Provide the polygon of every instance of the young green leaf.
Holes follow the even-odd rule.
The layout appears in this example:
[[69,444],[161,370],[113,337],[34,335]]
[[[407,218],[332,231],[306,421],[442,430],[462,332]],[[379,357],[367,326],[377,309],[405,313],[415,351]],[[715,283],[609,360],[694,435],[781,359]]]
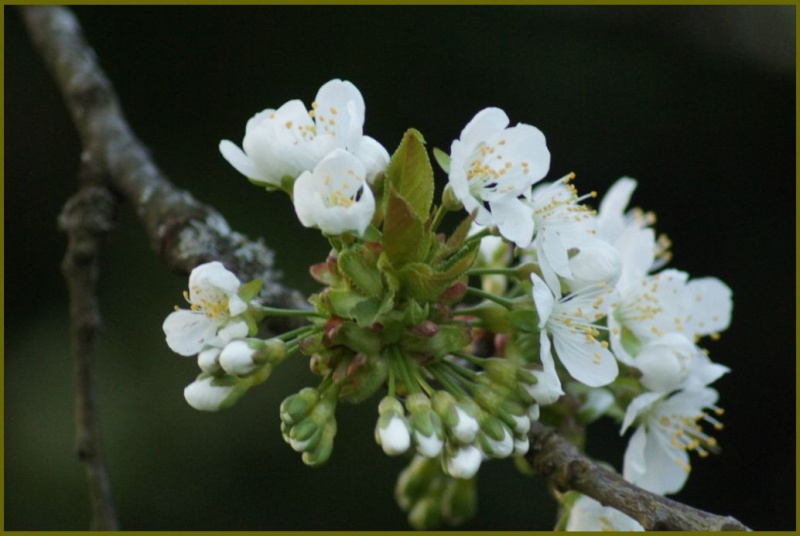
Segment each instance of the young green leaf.
[[401,143],[389,162],[386,172],[386,185],[384,185],[384,205],[388,204],[390,196],[389,190],[393,187],[399,196],[406,201],[414,214],[422,221],[427,221],[433,200],[434,183],[433,178],[433,171],[424,144],[424,139],[420,133],[414,129],[409,129],[405,134]]

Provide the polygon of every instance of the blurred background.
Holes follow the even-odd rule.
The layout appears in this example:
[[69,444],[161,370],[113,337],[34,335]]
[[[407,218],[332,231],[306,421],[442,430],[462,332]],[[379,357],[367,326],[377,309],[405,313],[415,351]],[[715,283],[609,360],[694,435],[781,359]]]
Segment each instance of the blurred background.
[[[552,156],[550,180],[574,170],[580,192],[605,191],[622,174],[640,180],[633,204],[658,213],[657,229],[673,239],[674,266],[696,277],[715,275],[734,289],[734,322],[719,342],[709,343],[712,358],[731,367],[733,372],[715,384],[726,412],[721,455],[695,460],[691,479],[676,499],[716,513],[733,515],[754,529],[795,529],[795,188],[795,6],[677,7],[278,7],[119,7],[74,8],[118,94],[132,127],[173,182],[224,213],[232,227],[273,246],[286,283],[309,294],[317,289],[306,268],[326,257],[326,243],[316,232],[301,228],[286,197],[257,190],[224,161],[217,149],[220,138],[241,142],[246,121],[256,112],[297,97],[309,104],[321,84],[334,77],[354,81],[368,103],[365,131],[393,151],[407,127],[419,128],[431,146],[446,149],[478,109],[502,106],[513,121],[534,124],[545,133]],[[186,405],[181,391],[197,374],[196,363],[168,351],[160,324],[180,299],[187,279],[167,272],[150,250],[136,215],[125,205],[103,254],[99,297],[106,324],[97,351],[98,394],[108,462],[122,527],[139,530],[406,529],[405,516],[393,502],[394,481],[406,460],[386,457],[373,440],[376,405],[340,406],[335,452],[326,467],[310,470],[280,438],[278,408],[281,399],[315,381],[302,357],[282,364],[270,380],[222,414],[200,413]],[[84,473],[74,454],[74,382],[69,354],[67,296],[58,267],[67,242],[55,223],[61,207],[75,190],[80,144],[57,90],[31,46],[17,11],[7,8],[5,26],[5,528],[9,530],[87,529],[89,512]],[[463,529],[550,529],[556,507],[540,480],[521,476],[509,461],[486,463],[479,476],[479,515]],[[601,422],[590,429],[588,451],[620,468],[625,444],[613,422]]]

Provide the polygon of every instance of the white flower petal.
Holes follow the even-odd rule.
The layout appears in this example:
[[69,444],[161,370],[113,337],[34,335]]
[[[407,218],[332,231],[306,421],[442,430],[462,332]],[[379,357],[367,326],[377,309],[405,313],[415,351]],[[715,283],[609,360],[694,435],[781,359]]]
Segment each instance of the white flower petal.
[[539,329],[544,327],[551,315],[555,304],[555,299],[552,291],[544,281],[535,273],[531,273],[530,278],[533,284],[532,294],[534,302],[539,318]]
[[207,317],[201,313],[185,310],[179,310],[171,313],[165,320],[162,327],[166,337],[166,342],[172,351],[184,356],[191,356],[198,353],[216,336],[217,324],[215,320]]
[[685,328],[689,333],[699,335],[706,335],[725,330],[730,324],[732,309],[732,291],[728,286],[717,278],[708,277],[688,281],[685,291],[684,306],[691,316],[685,321]]
[[208,377],[194,382],[185,388],[184,393],[185,399],[193,408],[203,411],[215,411],[219,410],[221,405],[234,389],[234,386],[220,386],[212,385],[213,377]]
[[548,405],[554,403],[558,398],[564,394],[551,352],[551,346],[549,338],[544,331],[540,337],[540,357],[543,367],[543,371],[531,371],[538,380],[536,384],[531,386],[526,384],[524,386],[528,392],[536,401],[538,405]]
[[639,426],[631,437],[624,454],[623,467],[623,475],[624,479],[630,482],[638,481],[645,473],[647,469],[645,451],[647,440],[647,434],[644,426]]
[[376,140],[368,136],[363,136],[354,152],[355,156],[361,160],[364,164],[366,169],[366,178],[368,183],[372,184],[376,176],[386,170],[390,159],[390,156],[386,149]]
[[554,346],[559,359],[573,378],[590,387],[599,387],[610,383],[618,376],[618,366],[614,355],[597,341],[587,342],[585,338],[581,335],[576,336],[566,335],[557,332],[554,336]]
[[237,146],[232,142],[228,140],[222,140],[219,145],[219,149],[224,158],[238,171],[250,179],[260,181],[266,183],[270,183],[270,179],[262,174],[253,161]]
[[533,236],[534,228],[533,210],[531,207],[515,197],[507,197],[503,199],[489,202],[494,219],[500,233],[503,237],[521,247],[527,247],[531,242]]
[[640,395],[633,399],[627,408],[620,433],[621,436],[638,416],[664,396],[664,393],[651,393],[647,392]]
[[508,117],[504,111],[498,108],[492,107],[480,110],[465,127],[460,134],[460,139],[462,143],[471,148],[475,147],[484,140],[497,134],[507,127],[510,121]]

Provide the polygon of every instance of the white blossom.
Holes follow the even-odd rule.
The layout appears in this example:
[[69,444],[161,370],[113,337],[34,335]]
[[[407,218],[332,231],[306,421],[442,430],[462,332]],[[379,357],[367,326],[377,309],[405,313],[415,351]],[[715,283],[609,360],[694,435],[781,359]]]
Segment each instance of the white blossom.
[[[576,188],[569,182],[575,177],[572,173],[553,183],[544,183],[534,188],[530,205],[532,209],[536,232],[532,242],[528,248],[528,252],[540,267],[543,278],[557,298],[561,298],[561,286],[559,276],[567,281],[576,280],[570,264],[570,250],[578,251],[582,245],[596,238],[596,225],[593,212],[581,202],[589,196],[578,196]],[[603,268],[603,274],[590,274],[585,271],[594,261],[585,258],[575,261],[574,267],[583,271],[584,275],[590,275],[595,282],[603,277],[615,278],[614,269]],[[581,281],[576,281],[575,288],[581,287]],[[600,266],[607,263],[599,262]]]
[[198,266],[191,272],[189,280],[189,291],[184,293],[184,297],[190,305],[190,310],[178,309],[170,314],[162,324],[167,343],[172,350],[180,355],[189,356],[197,354],[207,345],[221,347],[230,340],[246,336],[248,331],[246,323],[237,317],[246,311],[247,305],[237,294],[240,284],[238,278],[217,261]]
[[320,161],[312,171],[307,171],[300,175],[294,185],[294,204],[297,215],[304,227],[317,227],[324,233],[331,235],[338,235],[351,230],[363,235],[375,212],[375,202],[373,194],[366,181],[365,168],[361,161],[342,149],[337,149]]
[[540,277],[533,272],[530,277],[533,284],[533,299],[539,316],[542,333],[540,337],[540,356],[544,369],[544,379],[551,385],[559,384],[551,354],[550,338],[561,362],[573,378],[590,387],[598,387],[612,382],[618,374],[618,368],[615,357],[608,349],[608,343],[597,338],[601,334],[596,323],[605,317],[616,295],[612,287],[601,286],[586,289],[556,300],[553,292]]
[[704,458],[718,443],[701,429],[700,423],[704,421],[710,424],[716,429],[721,429],[723,425],[710,414],[722,415],[722,410],[715,405],[718,395],[714,389],[704,388],[680,391],[668,397],[662,393],[649,392],[640,395],[631,402],[626,411],[621,434],[634,422],[640,423],[630,440],[624,456],[623,476],[627,480],[649,491],[660,494],[676,493],[683,487],[691,470],[688,451],[694,451]]
[[566,531],[581,531],[585,532],[606,531],[612,532],[627,531],[644,531],[643,526],[634,519],[611,507],[604,507],[598,501],[583,495],[576,499],[571,508],[568,521],[566,527]]
[[508,127],[510,121],[506,113],[497,108],[486,108],[475,115],[462,131],[459,139],[452,142],[449,181],[453,192],[469,213],[477,210],[476,222],[483,226],[496,226],[502,236],[523,248],[529,244],[534,231],[531,207],[522,200],[529,198],[531,186],[545,175],[549,169],[550,157],[543,134],[535,127],[524,124]]
[[365,107],[363,96],[351,82],[334,79],[322,85],[309,111],[300,100],[291,100],[277,109],[267,109],[257,114],[248,121],[241,149],[227,139],[220,142],[220,152],[238,171],[257,183],[279,187],[283,177],[297,178],[303,171],[311,170],[326,156],[336,149],[345,149],[359,159],[365,167],[367,179],[371,181],[387,167],[389,159],[388,153],[375,139],[362,135],[365,116]]

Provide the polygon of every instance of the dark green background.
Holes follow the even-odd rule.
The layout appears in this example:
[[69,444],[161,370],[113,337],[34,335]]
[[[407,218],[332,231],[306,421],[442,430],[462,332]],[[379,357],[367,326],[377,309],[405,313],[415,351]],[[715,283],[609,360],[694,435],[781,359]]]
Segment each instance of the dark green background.
[[[693,474],[678,499],[717,513],[730,514],[757,529],[795,529],[794,207],[795,143],[795,7],[262,7],[82,7],[75,10],[118,92],[129,121],[164,171],[179,185],[220,209],[235,229],[264,239],[274,248],[288,285],[314,292],[307,266],[324,258],[327,246],[316,232],[301,229],[286,198],[254,189],[217,153],[219,139],[241,140],[249,116],[297,97],[309,104],[321,83],[338,76],[358,85],[367,103],[366,131],[392,151],[406,128],[418,127],[431,145],[446,149],[470,118],[484,106],[501,106],[512,119],[541,127],[553,156],[549,179],[575,170],[580,191],[604,190],[624,173],[640,180],[634,203],[659,214],[657,229],[673,239],[674,266],[696,276],[717,275],[734,289],[733,326],[711,349],[711,356],[734,370],[716,384],[726,411],[721,455],[695,461]],[[187,281],[166,271],[152,253],[132,211],[126,206],[104,253],[99,295],[106,322],[98,348],[99,399],[112,481],[124,529],[404,529],[406,524],[392,497],[395,476],[405,461],[385,457],[372,439],[375,403],[340,407],[335,453],[326,467],[310,470],[280,438],[277,406],[283,398],[313,380],[301,358],[282,365],[271,379],[228,411],[214,415],[194,411],[183,401],[182,390],[197,374],[196,363],[168,351],[160,327]],[[55,229],[59,209],[75,189],[80,145],[54,85],[31,47],[17,12],[5,7],[5,529],[81,529],[88,526],[88,504],[82,471],[73,454],[73,379],[68,351],[66,294],[58,269],[66,238]],[[554,505],[539,480],[521,477],[507,460],[484,465],[479,481],[480,513],[467,529],[547,529],[553,524]],[[625,443],[613,423],[600,424],[590,434],[589,451],[620,467]]]

